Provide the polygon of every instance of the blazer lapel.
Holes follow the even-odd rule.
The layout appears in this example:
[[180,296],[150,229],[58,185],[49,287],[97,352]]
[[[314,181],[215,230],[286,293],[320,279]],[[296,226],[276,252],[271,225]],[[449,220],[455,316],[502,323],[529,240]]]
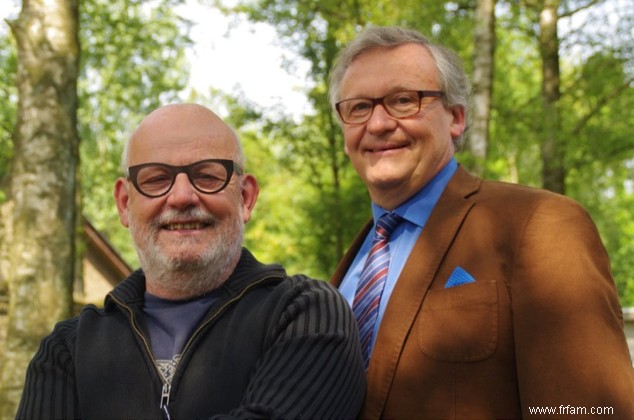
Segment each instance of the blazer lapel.
[[[405,265],[392,294],[380,327],[367,374],[368,388],[366,401],[362,417],[367,418],[378,418],[382,415],[403,347],[422,304],[425,295],[436,274],[442,260],[448,250],[464,219],[475,202],[469,198],[478,188],[481,181],[471,176],[460,166],[432,212]],[[339,271],[345,272],[340,266]]]

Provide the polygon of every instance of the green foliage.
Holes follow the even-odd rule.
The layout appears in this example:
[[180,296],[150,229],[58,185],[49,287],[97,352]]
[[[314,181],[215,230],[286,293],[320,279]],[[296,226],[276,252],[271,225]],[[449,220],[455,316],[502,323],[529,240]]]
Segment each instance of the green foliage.
[[504,31],[498,31],[495,58],[496,71],[494,76],[489,145],[489,155],[484,177],[537,186],[541,185],[541,165],[539,151],[539,145],[542,134],[541,98],[540,83],[541,85],[539,53],[532,39],[526,37],[524,28],[513,26],[509,20],[515,19],[513,15],[503,15],[498,17],[498,24],[508,28]]
[[5,179],[8,173],[8,166],[13,152],[12,136],[15,124],[17,104],[17,89],[15,80],[17,71],[17,64],[16,47],[12,37],[4,33],[0,33],[0,203],[4,201],[5,197],[1,190],[5,183]]
[[[564,100],[570,112],[566,121],[567,131],[571,133],[567,158],[570,169],[568,180],[570,194],[586,206],[596,221],[611,259],[613,272],[623,304],[630,306],[634,305],[634,215],[634,139],[629,133],[634,122],[634,100],[633,75],[627,73],[627,60],[615,57],[611,51],[591,55],[582,65],[571,69],[570,83]],[[592,77],[600,73],[600,78]]]

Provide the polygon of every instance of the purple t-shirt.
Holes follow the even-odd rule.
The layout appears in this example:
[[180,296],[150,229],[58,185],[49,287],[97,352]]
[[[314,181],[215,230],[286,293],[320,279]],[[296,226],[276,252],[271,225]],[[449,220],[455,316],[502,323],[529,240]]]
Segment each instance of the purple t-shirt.
[[162,299],[145,291],[145,301],[143,309],[144,315],[144,322],[149,335],[152,352],[159,368],[165,380],[170,383],[182,352],[193,331],[199,324],[217,298],[215,293],[207,294],[197,298],[182,301]]

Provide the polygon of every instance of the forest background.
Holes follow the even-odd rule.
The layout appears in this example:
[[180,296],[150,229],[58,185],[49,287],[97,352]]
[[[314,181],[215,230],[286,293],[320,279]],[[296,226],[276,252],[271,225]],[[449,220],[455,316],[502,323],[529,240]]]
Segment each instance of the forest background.
[[[135,268],[138,263],[127,232],[120,224],[112,199],[112,187],[120,172],[119,163],[123,141],[143,116],[161,104],[186,100],[208,105],[239,130],[248,159],[247,170],[258,176],[262,193],[246,234],[246,244],[262,261],[283,263],[289,271],[327,279],[354,235],[370,215],[369,197],[344,155],[342,135],[327,100],[327,80],[337,52],[365,26],[396,24],[413,28],[459,52],[473,80],[474,105],[466,146],[457,159],[473,172],[488,178],[546,188],[570,196],[584,205],[592,215],[611,258],[613,273],[623,306],[634,306],[634,10],[630,0],[308,0],[198,1],[209,10],[220,10],[236,21],[264,22],[275,27],[279,45],[289,51],[289,58],[278,63],[291,74],[298,71],[296,56],[309,66],[304,91],[309,107],[301,112],[278,103],[271,107],[251,101],[249,92],[187,89],[191,67],[187,60],[192,24],[177,12],[185,0],[32,0],[23,3],[19,18],[6,22],[11,31],[0,32],[0,290],[7,296],[8,316],[0,368],[0,417],[12,417],[20,393],[25,367],[43,335],[48,333],[56,321],[72,314],[72,290],[82,249],[78,226],[82,216],[88,218]],[[251,76],[266,85],[258,70],[262,63],[252,60]],[[238,50],[235,54],[251,56],[250,50]]]

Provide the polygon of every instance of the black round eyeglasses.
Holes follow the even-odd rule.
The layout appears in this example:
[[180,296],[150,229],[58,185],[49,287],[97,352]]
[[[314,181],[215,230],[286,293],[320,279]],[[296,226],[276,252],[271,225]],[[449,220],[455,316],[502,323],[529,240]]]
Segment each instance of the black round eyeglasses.
[[217,193],[226,188],[230,181],[234,172],[239,175],[243,175],[243,169],[236,161],[225,159],[207,159],[183,166],[174,166],[161,163],[146,163],[128,167],[128,178],[140,194],[152,198],[160,197],[168,193],[172,188],[179,173],[185,173],[195,189],[202,193],[207,194]]

